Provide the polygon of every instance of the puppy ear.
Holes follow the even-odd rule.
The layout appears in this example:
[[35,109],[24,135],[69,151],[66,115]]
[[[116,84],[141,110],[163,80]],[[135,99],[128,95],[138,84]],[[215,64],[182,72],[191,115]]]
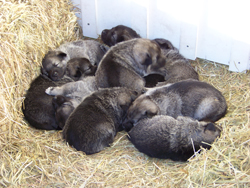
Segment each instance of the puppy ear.
[[67,54],[63,52],[59,51],[57,51],[56,54],[60,59],[63,59],[67,57]]
[[145,60],[142,64],[148,66],[152,64],[152,58],[151,57],[147,52]]
[[59,95],[55,96],[52,100],[52,103],[55,109],[59,107],[57,106],[61,106],[65,101],[66,103],[66,98],[65,97],[61,95]]
[[215,125],[212,123],[208,123],[205,128],[204,131],[205,132],[207,130],[214,132],[216,131]]
[[108,47],[104,45],[100,45],[100,48],[104,54],[105,53],[110,49]]

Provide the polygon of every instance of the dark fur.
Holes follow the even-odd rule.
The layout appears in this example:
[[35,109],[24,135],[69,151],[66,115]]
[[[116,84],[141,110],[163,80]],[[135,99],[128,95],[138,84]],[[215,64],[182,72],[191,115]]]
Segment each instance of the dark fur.
[[211,146],[208,144],[212,144],[216,138],[220,135],[221,130],[212,123],[204,122],[200,122],[189,117],[181,117],[181,116],[176,119],[170,116],[164,116],[155,116],[151,119],[147,118],[140,121],[132,129],[129,133],[129,139],[135,146],[138,150],[146,154],[151,157],[161,158],[165,159],[168,158],[177,161],[185,161],[191,157],[194,153],[194,148],[196,152],[201,146],[204,148],[210,149]]
[[166,58],[161,54],[161,50],[157,44],[147,39],[138,38],[123,42],[119,43],[111,48],[105,55],[101,61],[97,69],[96,74],[96,78],[97,86],[101,88],[118,87],[127,87],[136,90],[139,94],[144,89],[145,83],[143,77],[154,73],[158,73],[157,70],[155,72],[149,71],[151,66],[155,64],[164,64]]
[[53,86],[57,86],[62,85],[65,83],[73,81],[73,80],[67,77],[63,77],[60,81],[56,82],[54,82],[45,76],[44,75],[40,75],[32,81],[28,90],[25,96],[25,98],[22,104],[22,110],[25,118],[30,125],[38,129],[44,129],[49,130],[56,129],[60,129],[57,124],[55,118],[55,110],[52,104],[52,102],[53,96],[50,96],[45,93],[45,91],[48,87]]
[[155,115],[168,115],[176,118],[178,116],[188,116],[201,121],[206,121],[215,122],[226,114],[227,108],[226,100],[220,92],[210,84],[195,80],[190,79],[182,81],[173,84],[169,84],[166,86],[156,87],[148,90],[148,91],[137,98],[130,107],[128,111],[127,119],[124,123],[124,128],[129,131],[133,125],[141,119],[147,117],[151,117]]
[[84,58],[74,58],[70,60],[69,60],[67,64],[66,71],[66,75],[70,77],[71,78],[76,81],[82,78],[82,77],[89,76],[94,76],[96,71],[97,67],[96,65],[92,65],[88,59]]
[[63,130],[63,135],[67,142],[75,148],[88,154],[93,154],[99,152],[112,143],[115,136],[118,131],[122,130],[121,123],[124,117],[129,106],[136,97],[134,93],[126,88],[109,88],[107,89],[103,89],[92,94],[84,99],[82,103],[73,111],[66,122],[65,126]]
[[113,46],[120,42],[121,42],[129,40],[136,38],[140,38],[140,35],[136,33],[136,31],[129,27],[123,25],[119,25],[110,29],[106,29],[102,31],[101,36],[102,41],[107,45],[109,46]]
[[71,101],[71,99],[67,97],[60,95],[58,95],[53,98],[52,102],[55,109],[55,116],[56,122],[60,129],[63,129],[64,126],[66,121],[71,113],[72,113],[75,108]]

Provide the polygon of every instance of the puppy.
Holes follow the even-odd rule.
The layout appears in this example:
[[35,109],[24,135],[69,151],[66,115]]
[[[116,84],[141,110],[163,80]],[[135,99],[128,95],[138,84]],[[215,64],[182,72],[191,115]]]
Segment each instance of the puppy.
[[155,70],[160,71],[164,76],[166,81],[162,83],[158,83],[157,86],[164,85],[168,83],[175,83],[182,80],[191,79],[199,80],[199,76],[197,72],[194,69],[186,58],[179,53],[178,49],[173,46],[171,42],[165,39],[154,39],[154,40],[161,48],[163,53],[166,57],[166,61],[165,66],[155,64],[151,67],[153,72],[153,70]]
[[[118,43],[129,40],[137,38],[141,38],[139,34],[136,33],[136,31],[129,27],[123,25],[119,25],[115,27],[114,27],[111,29],[107,29],[103,30],[101,36],[102,40],[105,44],[109,46],[113,46],[117,44]],[[143,77],[145,81],[145,87],[154,87],[159,82],[164,82],[165,80],[164,76],[159,74],[150,74],[148,75]],[[154,41],[157,42],[159,41]]]
[[100,43],[96,41],[92,40],[80,40],[72,42],[66,43],[60,46],[56,49],[52,51],[49,51],[45,56],[42,61],[42,74],[47,75],[51,80],[56,81],[60,80],[65,73],[66,69],[67,63],[70,59],[77,58],[84,58],[88,59],[90,63],[94,66],[98,66],[99,63],[104,54],[107,52],[108,48]]
[[101,61],[97,69],[95,76],[97,85],[99,88],[120,87],[127,87],[136,90],[140,94],[144,88],[145,84],[143,77],[144,76],[155,73],[158,73],[156,69],[154,71],[150,71],[151,69],[150,67],[156,64],[160,68],[159,64],[164,66],[166,60],[164,55],[162,55],[160,47],[154,42],[150,40],[146,39],[139,38],[119,43],[111,48],[105,55]]
[[66,75],[73,79],[75,81],[79,80],[82,77],[90,76],[94,76],[96,71],[97,67],[96,65],[92,65],[88,59],[84,58],[74,58],[70,60],[69,60],[67,64],[66,71]]
[[56,122],[55,117],[55,110],[52,104],[53,96],[50,96],[45,93],[45,90],[50,86],[57,86],[62,85],[66,83],[74,81],[71,78],[64,76],[60,81],[56,82],[54,82],[50,79],[44,75],[40,75],[32,81],[28,90],[25,96],[25,98],[22,104],[22,109],[24,116],[24,117],[30,125],[38,129],[52,130],[53,129],[60,129],[60,128]]
[[66,83],[66,84],[60,86],[54,87],[50,87],[45,90],[45,92],[49,95],[55,96],[54,101],[54,105],[56,112],[56,119],[57,123],[61,129],[63,128],[67,119],[73,110],[88,96],[99,89],[97,87],[96,85],[94,76],[89,76],[81,79],[75,82]]
[[202,121],[200,122],[189,117],[182,117],[180,116],[176,119],[170,116],[158,115],[150,119],[148,118],[139,121],[133,129],[128,133],[128,137],[135,146],[139,151],[144,153],[151,157],[161,158],[165,159],[167,158],[171,159],[175,161],[185,161],[191,157],[201,146],[204,148],[210,149],[210,145],[214,142],[216,138],[220,136],[221,130],[212,123]]
[[78,151],[82,151],[88,154],[93,154],[99,152],[112,143],[115,136],[118,131],[122,130],[121,124],[128,108],[136,96],[132,91],[125,88],[107,88],[96,92],[85,98],[81,104],[74,110],[67,120],[63,130],[63,136],[70,145],[74,146]]
[[191,117],[200,121],[205,121],[214,122],[218,120],[225,115],[227,110],[227,106],[226,101],[221,92],[212,86],[207,83],[195,80],[190,79],[163,86],[157,87],[149,89],[147,92],[139,96],[133,103],[129,108],[127,118],[124,123],[124,129],[128,131],[132,128],[135,123],[142,119],[146,117],[152,117],[155,115],[166,115],[171,116],[175,118],[179,116],[187,116]]
[[109,46],[113,46],[120,42],[121,42],[129,40],[136,38],[140,38],[140,35],[136,33],[136,31],[129,27],[123,25],[119,25],[110,29],[106,29],[102,31],[101,36],[102,41],[107,45]]

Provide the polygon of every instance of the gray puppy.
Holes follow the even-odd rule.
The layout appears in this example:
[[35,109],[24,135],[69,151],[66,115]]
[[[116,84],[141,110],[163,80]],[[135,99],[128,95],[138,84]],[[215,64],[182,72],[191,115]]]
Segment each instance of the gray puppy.
[[148,91],[137,98],[130,107],[128,111],[127,119],[124,123],[124,129],[128,131],[133,127],[133,124],[137,123],[141,119],[147,117],[151,117],[155,115],[167,115],[171,116],[175,118],[178,116],[188,116],[201,121],[206,121],[215,122],[226,114],[227,108],[226,100],[223,96],[220,91],[219,91],[211,85],[207,83],[191,79],[181,81],[173,84],[169,84],[164,86],[152,88],[148,89]]
[[96,92],[85,98],[83,102],[74,110],[67,120],[63,130],[63,136],[70,145],[74,146],[78,151],[82,151],[88,154],[93,154],[99,152],[112,143],[115,136],[118,131],[122,130],[121,124],[128,108],[132,102],[136,97],[134,93],[126,88],[107,88]]
[[166,60],[165,56],[161,52],[160,47],[154,42],[150,40],[146,39],[139,38],[119,43],[111,48],[105,55],[101,61],[97,69],[95,77],[96,77],[97,86],[101,88],[118,87],[127,87],[135,90],[139,93],[141,93],[145,86],[145,82],[142,77],[152,73],[158,73],[157,70],[151,71],[150,67],[157,65],[160,70],[160,65],[164,66]]
[[45,91],[48,87],[53,86],[58,86],[73,81],[71,78],[64,76],[60,81],[56,82],[53,81],[46,76],[44,75],[40,75],[32,81],[28,90],[25,96],[25,98],[22,104],[22,110],[25,118],[31,126],[32,126],[38,129],[44,129],[49,130],[56,129],[60,129],[60,128],[56,122],[55,115],[55,110],[52,104],[53,96],[50,96],[45,93]]
[[164,76],[165,74],[165,79],[166,81],[162,83],[158,83],[157,86],[164,85],[168,83],[175,83],[182,80],[191,79],[199,80],[199,75],[191,65],[189,62],[189,60],[179,53],[178,49],[173,46],[171,42],[165,39],[160,38],[158,39],[154,39],[154,41],[158,43],[162,50],[164,55],[165,55],[167,60],[165,64],[165,66],[157,65],[156,64],[152,66],[152,70],[156,70],[161,72]]
[[53,101],[54,106],[56,111],[56,119],[60,128],[64,128],[63,127],[67,119],[73,110],[88,96],[99,89],[97,87],[96,85],[94,76],[89,76],[87,77],[81,78],[81,79],[75,82],[66,83],[66,84],[60,86],[47,88],[45,92],[49,95],[54,95],[55,97]]
[[101,36],[102,41],[107,45],[109,46],[113,46],[120,42],[121,42],[129,40],[136,38],[140,38],[140,35],[136,33],[136,31],[129,27],[123,25],[119,25],[110,29],[106,29],[102,31]]
[[107,52],[108,48],[100,43],[96,41],[92,40],[80,40],[72,42],[66,43],[60,46],[56,49],[52,51],[49,51],[45,56],[42,61],[42,68],[41,70],[43,74],[48,76],[48,77],[54,81],[56,81],[60,80],[65,73],[66,69],[67,63],[70,59],[77,58],[84,58],[88,59],[93,66],[98,66],[99,63],[104,54]]
[[191,157],[201,146],[204,148],[210,149],[210,145],[214,142],[216,138],[220,136],[221,130],[212,123],[202,121],[200,122],[189,117],[182,117],[180,116],[176,119],[170,116],[158,115],[150,119],[148,118],[142,120],[137,123],[135,127],[128,133],[130,141],[132,142],[139,151],[144,153],[151,157],[162,158],[168,158],[177,161],[185,161]]

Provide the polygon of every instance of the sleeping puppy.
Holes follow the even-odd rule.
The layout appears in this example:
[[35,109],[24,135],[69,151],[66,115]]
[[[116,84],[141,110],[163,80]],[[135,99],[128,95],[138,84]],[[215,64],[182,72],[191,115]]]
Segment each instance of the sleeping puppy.
[[56,82],[53,81],[44,75],[40,75],[32,81],[28,90],[25,96],[25,98],[22,104],[22,109],[24,116],[24,117],[30,125],[38,129],[52,130],[53,129],[60,129],[60,128],[56,122],[55,117],[55,110],[52,104],[53,96],[50,96],[45,93],[45,91],[48,87],[53,86],[58,86],[73,81],[71,78],[64,76],[60,81]]
[[175,83],[148,89],[148,91],[137,98],[130,107],[128,111],[127,118],[124,123],[124,129],[128,131],[141,119],[148,117],[152,117],[155,115],[166,115],[171,116],[175,118],[179,116],[187,116],[191,117],[200,121],[205,121],[214,122],[218,120],[226,114],[227,108],[226,100],[220,92],[210,84],[195,80],[189,79]]
[[[141,38],[139,34],[136,33],[136,31],[129,27],[123,25],[119,25],[115,27],[114,27],[111,29],[107,29],[103,30],[101,36],[102,40],[105,44],[109,46],[113,46],[117,44],[118,43],[129,40],[137,38]],[[145,87],[155,87],[158,82],[162,82],[165,81],[164,76],[159,74],[150,74],[148,75],[143,77],[145,80]],[[158,42],[157,40],[156,42]]]
[[118,131],[122,130],[121,123],[125,115],[128,108],[136,96],[133,91],[126,88],[107,88],[93,93],[89,96],[85,98],[81,104],[74,110],[67,120],[63,130],[63,136],[68,143],[79,151],[83,151],[87,154],[93,154],[99,152],[112,143],[115,136]]
[[102,31],[101,36],[102,41],[107,45],[111,47],[112,46],[116,45],[117,43],[129,40],[136,38],[140,38],[140,35],[136,33],[136,31],[129,27],[123,25],[119,25],[110,29],[106,29]]
[[66,75],[73,79],[75,81],[76,81],[84,77],[89,76],[94,76],[96,71],[97,67],[96,65],[92,65],[88,59],[84,58],[74,58],[70,60],[69,60],[67,64],[66,71]]
[[162,115],[157,115],[152,118],[146,118],[139,121],[132,129],[128,134],[128,137],[135,146],[139,151],[144,153],[151,157],[161,158],[165,159],[167,158],[171,159],[175,161],[185,161],[191,157],[196,152],[200,149],[201,145],[204,148],[210,149],[210,145],[214,142],[216,138],[220,136],[221,130],[212,123],[201,121],[200,122],[189,117],[180,116],[176,119],[170,116]]
[[139,38],[119,43],[111,48],[105,55],[101,61],[97,69],[95,76],[97,85],[99,88],[120,87],[127,87],[136,90],[140,94],[144,88],[145,84],[143,77],[150,74],[157,73],[159,72],[157,70],[151,71],[151,66],[158,66],[160,70],[160,67],[165,65],[166,58],[161,52],[160,47],[154,42],[148,39]]
[[89,77],[82,78],[79,80],[75,82],[66,83],[66,84],[56,87],[51,87],[47,88],[45,92],[49,95],[55,96],[53,102],[56,113],[55,114],[56,119],[57,123],[61,129],[63,128],[67,119],[73,110],[88,96],[99,89],[97,87],[96,85],[94,76],[87,76]]
[[165,66],[154,64],[151,68],[161,72],[164,76],[166,81],[162,83],[158,83],[158,85],[156,86],[164,85],[168,83],[175,83],[182,80],[191,79],[199,80],[199,78],[198,74],[194,69],[186,58],[179,53],[178,49],[177,49],[173,46],[171,42],[165,39],[154,39],[154,41],[158,43],[158,44],[161,48],[163,53],[166,57],[167,61],[166,60]]
[[49,51],[45,56],[42,61],[42,70],[41,68],[42,74],[43,74],[47,76],[54,81],[57,81],[61,79],[65,73],[66,69],[67,63],[70,59],[77,58],[84,58],[88,59],[90,63],[94,66],[98,66],[99,63],[104,54],[107,52],[108,48],[100,43],[96,41],[92,40],[79,40],[72,42],[66,43],[60,46],[56,49],[52,51]]

